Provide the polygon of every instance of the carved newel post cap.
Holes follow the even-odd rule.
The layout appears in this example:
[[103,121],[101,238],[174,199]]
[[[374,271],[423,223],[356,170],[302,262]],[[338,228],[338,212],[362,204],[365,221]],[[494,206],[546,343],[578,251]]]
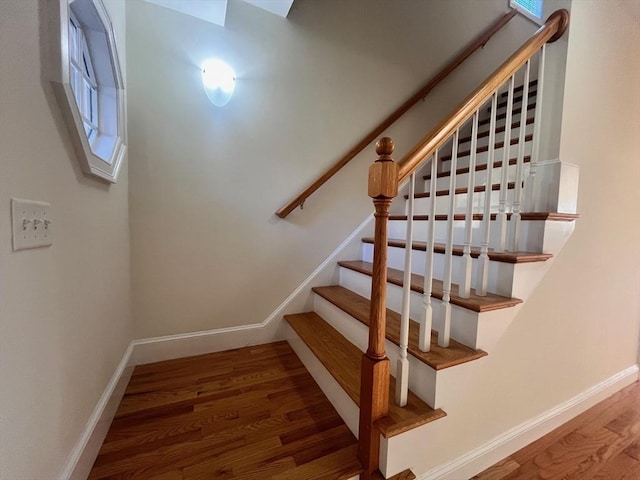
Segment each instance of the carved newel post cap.
[[383,137],[376,143],[376,153],[380,156],[369,169],[368,195],[372,198],[381,198],[392,199],[398,194],[398,167],[391,157],[394,149],[394,144],[391,138],[387,137]]
[[376,144],[376,153],[381,157],[385,157],[385,159],[391,159],[390,156],[393,152],[395,147],[393,140],[389,137],[382,137]]

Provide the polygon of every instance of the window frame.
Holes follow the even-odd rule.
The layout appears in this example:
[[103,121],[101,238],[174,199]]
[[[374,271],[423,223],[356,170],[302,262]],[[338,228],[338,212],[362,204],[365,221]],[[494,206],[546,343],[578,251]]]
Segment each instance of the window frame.
[[125,93],[113,28],[106,9],[101,0],[50,0],[51,27],[50,79],[82,169],[86,173],[115,184],[126,153],[126,114]]
[[514,9],[527,18],[538,25],[542,26],[544,23],[544,0],[539,0],[540,4],[540,17],[538,17],[532,12],[527,9],[515,0],[509,0],[509,6]]
[[[70,42],[69,53],[71,73],[70,82],[88,140],[90,145],[97,135],[99,128],[98,85],[91,58],[91,54],[83,31],[79,21],[76,18],[72,11],[70,17],[70,29],[69,38]],[[87,101],[87,89],[89,93]],[[81,59],[84,67],[80,64]]]

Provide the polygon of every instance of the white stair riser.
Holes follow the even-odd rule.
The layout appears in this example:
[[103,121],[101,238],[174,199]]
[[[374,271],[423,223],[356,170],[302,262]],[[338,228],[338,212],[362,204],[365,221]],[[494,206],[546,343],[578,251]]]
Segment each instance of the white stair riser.
[[[457,161],[457,168],[468,167],[470,160],[470,155],[460,156],[460,149]],[[476,164],[488,164],[488,152],[480,152],[476,154]],[[517,158],[519,150],[519,144],[515,144],[509,146],[508,158]],[[525,142],[524,149],[524,156],[531,155],[532,142]],[[451,160],[440,161],[442,166],[441,171],[450,171]],[[494,150],[496,159],[501,160],[504,154],[503,148],[499,148]],[[469,149],[463,149],[466,151]]]
[[[477,139],[477,146],[484,146],[488,145],[489,134],[481,137]],[[519,138],[520,131],[520,127],[516,127],[511,129],[510,138],[512,139]],[[459,142],[459,149],[466,150],[470,148],[471,138],[467,141],[463,142]],[[505,133],[506,132],[502,131],[495,134],[495,142],[502,142],[504,139]],[[525,135],[533,135],[533,124],[528,124],[525,129]],[[479,129],[481,134],[489,130],[488,125]],[[498,126],[499,127],[505,124],[503,120]]]
[[[521,224],[521,233],[518,251],[555,253],[559,251],[572,233],[576,222],[545,221],[535,220],[523,220]],[[395,239],[406,239],[406,221],[395,220],[389,222],[389,237]],[[413,230],[413,239],[417,241],[426,242],[428,232],[428,221],[414,221]],[[447,221],[435,221],[435,242],[440,243],[446,243]],[[454,221],[454,244],[463,244],[465,235],[465,221]],[[472,245],[477,246],[481,244],[483,233],[480,221],[472,221]],[[491,221],[490,230],[490,248],[497,246],[499,233],[497,221]],[[512,221],[507,221],[507,239],[511,241],[513,226]]]
[[[468,187],[468,173],[456,174],[455,184],[457,189],[458,188]],[[477,185],[485,185],[487,178],[487,170],[476,170],[474,184]],[[450,177],[441,177],[436,179],[436,191],[449,189]],[[493,184],[497,184],[501,183],[502,167],[493,168],[491,183]],[[509,165],[507,173],[508,182],[515,182],[517,171],[517,165]],[[421,191],[426,192],[430,192],[430,180],[421,180],[424,184]],[[529,173],[529,161],[523,165],[523,178],[527,177]],[[501,162],[501,158],[496,160]]]
[[[414,215],[423,215],[430,213],[430,207],[431,197],[414,198]],[[460,193],[455,195],[455,200],[454,213],[466,213],[469,193]],[[486,192],[483,191],[479,192],[473,192],[472,196],[473,200],[473,209],[474,213],[482,213],[484,209],[485,198]],[[436,196],[436,214],[441,215],[449,213],[449,195]],[[491,190],[491,213],[497,213],[499,209],[500,195],[500,190]],[[507,189],[507,212],[510,212],[515,198],[515,189]]]
[[[490,110],[481,110],[480,122],[477,130],[481,133],[489,131],[490,123]],[[505,115],[501,118],[496,118],[496,128],[501,128],[505,126],[506,122],[506,106],[498,109],[497,114],[498,117]],[[459,137],[461,138],[465,138],[471,135],[472,126],[469,120],[461,130],[460,128]],[[521,118],[522,112],[512,114],[511,125],[515,123],[520,122]],[[533,109],[528,109],[525,118],[530,120],[534,117],[535,113]],[[450,153],[451,146],[451,142],[448,142],[443,149],[446,153]],[[520,102],[515,102],[514,105],[513,110],[520,110],[521,106]],[[533,123],[529,123],[526,127],[528,129],[532,128]],[[520,128],[519,127],[511,128],[512,132]],[[502,134],[501,132],[496,135]]]
[[[543,262],[531,262],[514,264],[489,260],[488,292],[512,298],[526,299],[540,282],[552,263],[553,258]],[[405,249],[391,246],[388,250],[388,265],[392,268],[403,269]],[[424,276],[424,269],[426,253],[421,251],[414,251],[412,258],[412,272]],[[463,273],[463,261],[461,256],[453,256],[453,283],[460,285]],[[434,278],[442,280],[444,267],[444,254],[434,254]],[[478,259],[472,259],[472,288],[478,288]],[[371,261],[373,250],[371,244],[363,244],[363,256],[366,261]]]
[[[514,279],[518,265],[509,263],[493,261],[489,260],[488,292],[508,297],[514,296],[512,290]],[[405,249],[398,247],[389,247],[387,251],[388,255],[388,267],[404,270]],[[412,272],[424,276],[426,253],[425,251],[412,250]],[[464,257],[454,255],[452,264],[453,282],[458,285],[462,283],[464,272]],[[434,261],[433,265],[434,279],[444,280],[445,255],[441,253],[434,253]],[[363,261],[373,262],[373,244],[363,244]],[[472,258],[472,288],[477,288],[477,282],[479,263],[477,258]]]
[[[478,348],[479,331],[478,333],[479,318],[482,314],[451,304],[452,314],[451,338],[472,348]],[[365,297],[370,299],[371,283],[371,277],[346,268],[340,268],[340,285],[353,291]],[[423,295],[412,290],[410,297],[410,318],[423,323],[425,315]],[[402,288],[393,284],[387,283],[387,307],[397,312],[401,311],[402,299]],[[441,300],[432,297],[433,313],[433,329],[440,331],[444,308]]]
[[[351,342],[364,352],[367,348],[369,328],[330,302],[315,294],[314,303],[314,311],[317,313]],[[441,408],[437,403],[437,383],[442,377],[447,375],[447,368],[438,372],[409,354],[409,389],[432,408]],[[386,353],[390,361],[391,372],[392,376],[397,377],[397,363],[400,356],[400,348],[394,343],[386,339],[385,346]]]
[[[452,304],[451,308],[452,314],[451,337],[461,343],[475,349],[490,350],[500,338],[511,321],[517,313],[520,305],[481,313],[469,310]],[[340,285],[345,287],[365,297],[370,299],[371,277],[346,268],[340,268]],[[410,318],[419,322],[424,322],[424,296],[415,291],[411,291],[410,300]],[[387,283],[387,307],[397,312],[401,311],[402,299],[402,288],[396,285]],[[443,302],[432,297],[433,313],[433,329],[439,331],[442,325],[443,313]]]

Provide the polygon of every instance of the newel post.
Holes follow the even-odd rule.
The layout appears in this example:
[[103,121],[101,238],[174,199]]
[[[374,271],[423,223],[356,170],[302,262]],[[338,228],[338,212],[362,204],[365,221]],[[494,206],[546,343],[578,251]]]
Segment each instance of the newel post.
[[380,156],[369,170],[368,193],[373,199],[375,210],[375,234],[369,336],[368,348],[362,359],[360,400],[359,439],[359,458],[364,468],[361,479],[369,480],[378,469],[380,444],[380,433],[373,424],[379,419],[387,415],[389,402],[389,379],[390,375],[389,360],[386,356],[385,349],[386,298],[388,226],[389,211],[392,200],[398,194],[398,168],[391,158],[394,148],[393,140],[385,136],[376,143],[376,153]]

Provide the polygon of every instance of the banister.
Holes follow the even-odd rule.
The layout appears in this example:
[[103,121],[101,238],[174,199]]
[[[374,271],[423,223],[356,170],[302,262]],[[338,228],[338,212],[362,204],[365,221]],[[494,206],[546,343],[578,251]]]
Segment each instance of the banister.
[[276,212],[277,217],[284,218],[296,208],[303,204],[305,200],[317,190],[390,126],[405,114],[411,108],[428,94],[443,80],[477,50],[484,47],[491,37],[496,33],[516,15],[516,10],[512,9],[491,25],[477,37],[469,43],[469,45],[426,84],[417,91],[373,130],[360,140],[356,145],[312,183],[303,190],[289,202]]
[[569,19],[568,10],[562,9],[553,13],[539,30],[519,49],[507,60],[455,109],[452,114],[440,123],[398,162],[399,168],[399,184],[403,183],[430,156],[447,141],[455,131],[459,128],[486,102],[496,89],[506,82],[509,78],[547,42],[554,42],[562,36],[568,25]]
[[[464,248],[464,278],[458,289],[458,296],[470,297],[472,275],[471,252],[473,236],[475,169],[479,110],[490,97],[492,102],[487,163],[487,179],[483,188],[485,192],[483,220],[485,225],[481,249],[488,262],[491,215],[491,172],[495,166],[494,157],[498,89],[509,81],[505,128],[504,153],[502,164],[503,179],[507,179],[509,135],[513,105],[514,75],[525,64],[517,163],[516,183],[521,186],[529,79],[530,59],[547,43],[559,39],[567,28],[569,16],[567,10],[558,10],[551,15],[546,22],[533,36],[462,102],[456,110],[417,145],[396,165],[391,157],[394,149],[392,140],[385,136],[375,146],[379,157],[369,171],[368,194],[373,198],[375,226],[371,287],[368,348],[362,359],[361,372],[358,456],[364,470],[361,476],[362,480],[370,480],[379,466],[380,438],[374,422],[388,413],[389,362],[385,352],[388,224],[390,206],[401,184],[419,168],[427,159],[432,158],[430,195],[429,240],[427,251],[432,252],[435,236],[437,160],[439,148],[452,137],[452,148],[449,180],[447,226],[442,295],[441,328],[437,331],[438,346],[448,348],[451,329],[451,307],[454,225],[456,206],[456,176],[460,127],[473,116],[468,181],[466,191],[468,207],[465,215]],[[403,339],[407,338],[410,308],[412,231],[414,187],[415,177],[411,177],[407,222],[405,276],[402,283],[403,290],[401,326]],[[433,261],[427,254],[423,291],[426,296],[432,297]],[[520,216],[521,189],[516,188],[513,216]],[[425,302],[425,327],[429,324],[432,314],[430,302]],[[421,346],[430,341],[432,329],[426,329],[421,334]],[[398,377],[408,378],[407,367],[399,363]],[[404,386],[397,395],[400,405],[404,402]],[[517,233],[514,233],[514,250],[518,250]],[[486,283],[475,292],[487,292]]]

